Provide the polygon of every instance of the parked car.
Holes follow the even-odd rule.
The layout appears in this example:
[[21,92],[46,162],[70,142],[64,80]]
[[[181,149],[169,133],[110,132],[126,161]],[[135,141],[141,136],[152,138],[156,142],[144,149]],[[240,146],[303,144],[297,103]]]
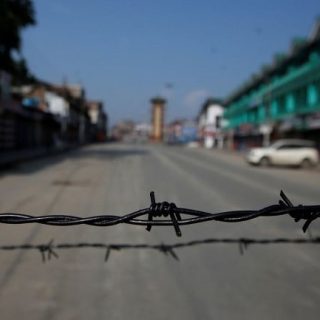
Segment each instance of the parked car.
[[290,139],[284,140],[279,140],[274,143],[268,147],[260,148],[254,148],[247,154],[246,159],[250,164],[256,165],[267,166],[274,165],[295,166],[299,166],[304,168],[308,168],[317,165],[319,161],[319,155],[314,143],[314,142],[306,140]]

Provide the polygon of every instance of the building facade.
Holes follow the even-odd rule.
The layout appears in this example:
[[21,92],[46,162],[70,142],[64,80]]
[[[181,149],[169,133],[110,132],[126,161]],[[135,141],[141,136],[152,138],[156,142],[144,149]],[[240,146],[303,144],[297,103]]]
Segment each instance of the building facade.
[[9,75],[2,72],[0,72],[0,153],[5,156],[11,152],[26,150],[49,149],[55,146],[55,138],[60,129],[60,124],[57,120],[54,115],[40,108],[26,107],[22,106],[22,98],[20,94],[18,96],[12,95],[11,80]]
[[205,148],[222,147],[223,145],[223,138],[221,130],[222,119],[223,115],[223,102],[219,99],[214,98],[210,98],[205,101],[202,107],[198,116],[198,133],[199,137]]
[[107,114],[104,110],[103,102],[99,101],[87,101],[86,104],[87,112],[89,117],[90,127],[89,131],[90,133],[90,141],[93,142],[105,142],[107,139],[107,126],[108,118]]
[[165,142],[169,144],[185,144],[193,142],[197,142],[198,138],[198,124],[196,121],[192,120],[185,119],[181,119],[179,120],[175,120],[168,124],[165,129]]
[[227,124],[224,129],[224,139],[233,149],[242,150],[256,146],[267,145],[274,140],[281,138],[304,138],[314,140],[320,145],[320,20],[315,25],[310,36],[306,39],[294,39],[290,51],[285,55],[276,55],[271,66],[264,66],[260,72],[252,77],[225,100],[225,110],[224,117]]

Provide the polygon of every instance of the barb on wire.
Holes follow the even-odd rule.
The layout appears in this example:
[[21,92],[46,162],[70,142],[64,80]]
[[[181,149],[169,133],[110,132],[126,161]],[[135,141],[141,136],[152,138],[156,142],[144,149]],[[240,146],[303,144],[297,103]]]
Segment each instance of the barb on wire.
[[[68,226],[84,224],[94,226],[113,226],[122,223],[146,226],[149,232],[153,226],[173,226],[177,236],[181,236],[180,226],[210,221],[231,222],[239,222],[246,221],[260,217],[272,217],[276,216],[287,215],[296,221],[305,220],[302,231],[306,232],[313,221],[320,217],[320,205],[302,205],[294,206],[282,190],[280,193],[281,198],[278,204],[268,206],[259,210],[245,210],[229,211],[217,213],[210,213],[202,211],[178,207],[173,203],[165,202],[156,203],[154,192],[150,192],[151,205],[147,208],[130,213],[123,216],[109,215],[102,215],[83,218],[64,214],[41,216],[36,217],[31,215],[16,213],[4,213],[0,214],[0,223],[13,224],[38,223],[47,225],[62,226]],[[148,216],[144,220],[143,216]]]
[[54,244],[52,239],[48,244],[32,245],[33,244],[12,245],[1,245],[0,250],[6,251],[23,250],[38,250],[40,251],[43,263],[50,260],[53,257],[59,259],[58,250],[78,249],[83,249],[85,248],[105,250],[104,262],[107,262],[110,258],[112,251],[131,250],[153,250],[162,253],[166,256],[169,256],[178,261],[180,260],[177,251],[183,248],[194,247],[194,246],[214,244],[234,244],[238,245],[240,255],[243,255],[249,246],[256,245],[287,244],[320,244],[320,237],[310,238],[285,238],[265,239],[243,238],[210,238],[199,240],[169,244],[157,244],[153,245],[144,243],[138,244],[118,244],[96,243],[66,243]]

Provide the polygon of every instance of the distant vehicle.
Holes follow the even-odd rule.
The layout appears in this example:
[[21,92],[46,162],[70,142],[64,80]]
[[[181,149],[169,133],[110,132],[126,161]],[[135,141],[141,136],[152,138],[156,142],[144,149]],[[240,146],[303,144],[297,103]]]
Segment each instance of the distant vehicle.
[[309,168],[318,164],[319,160],[319,155],[314,143],[314,142],[306,140],[290,139],[284,140],[279,140],[274,143],[268,147],[258,148],[254,148],[247,154],[246,159],[250,164],[264,166],[276,165],[293,166],[299,166],[303,168]]

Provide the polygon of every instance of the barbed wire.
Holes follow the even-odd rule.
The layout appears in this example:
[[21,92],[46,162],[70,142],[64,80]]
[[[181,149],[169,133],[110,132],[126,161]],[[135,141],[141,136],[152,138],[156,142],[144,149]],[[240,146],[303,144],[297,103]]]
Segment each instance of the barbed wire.
[[[277,204],[268,206],[259,210],[241,210],[212,213],[191,209],[177,207],[174,203],[170,203],[166,201],[157,203],[155,199],[154,191],[150,193],[151,205],[147,208],[130,213],[123,216],[109,215],[102,215],[83,218],[69,215],[61,214],[42,216],[35,216],[17,213],[4,213],[0,214],[0,223],[9,224],[18,224],[37,223],[54,226],[70,226],[84,224],[94,226],[113,226],[121,223],[147,226],[146,230],[150,231],[153,226],[173,226],[177,236],[181,237],[181,231],[180,226],[212,221],[229,222],[239,222],[251,220],[260,217],[270,217],[288,215],[296,221],[305,220],[302,229],[305,232],[313,221],[320,217],[320,205],[302,205],[294,206],[282,190],[280,193],[281,198]],[[147,219],[142,219],[143,216],[147,216]],[[167,219],[159,219],[161,218],[169,218]]]
[[173,258],[178,261],[180,260],[176,250],[180,249],[202,245],[217,244],[234,244],[238,245],[240,254],[243,255],[245,251],[249,246],[256,245],[287,244],[320,244],[320,237],[309,238],[285,238],[265,239],[243,238],[209,238],[201,240],[196,240],[187,242],[170,244],[156,244],[152,245],[143,243],[139,244],[118,244],[96,243],[90,243],[86,242],[78,243],[66,243],[54,244],[53,240],[45,244],[33,245],[34,244],[11,245],[1,245],[0,250],[6,251],[23,250],[35,250],[40,251],[43,263],[54,258],[59,259],[58,250],[79,249],[83,249],[88,248],[105,250],[104,260],[107,261],[110,257],[112,251],[129,250],[153,250],[164,254]]

